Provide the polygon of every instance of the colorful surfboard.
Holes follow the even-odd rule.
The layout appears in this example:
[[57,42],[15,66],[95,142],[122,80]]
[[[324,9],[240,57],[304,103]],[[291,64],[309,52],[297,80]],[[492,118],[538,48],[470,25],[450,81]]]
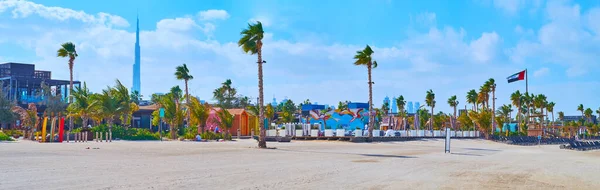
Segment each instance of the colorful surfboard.
[[51,120],[51,134],[49,142],[55,142],[54,138],[56,126],[56,119],[54,116]]
[[46,117],[44,117],[42,128],[42,137],[41,142],[45,142],[46,140],[47,126],[47,122],[48,118]]
[[64,118],[62,117],[60,118],[59,127],[59,137],[58,142],[63,142],[64,132]]

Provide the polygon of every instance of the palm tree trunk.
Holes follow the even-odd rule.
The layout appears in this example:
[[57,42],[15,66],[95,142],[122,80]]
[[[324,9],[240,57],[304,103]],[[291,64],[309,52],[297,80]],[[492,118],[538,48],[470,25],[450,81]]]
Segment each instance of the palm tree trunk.
[[375,121],[374,120],[374,116],[372,112],[373,111],[372,96],[372,79],[371,62],[369,62],[367,68],[368,66],[368,70],[369,94],[369,130],[368,128],[369,133],[368,138],[371,143],[373,139],[373,126]]
[[169,125],[170,132],[171,138],[171,139],[175,140],[173,139],[176,139],[176,135],[175,126],[174,122],[170,122]]
[[[74,59],[72,57],[69,61],[70,79],[69,97],[69,104],[73,102],[71,94],[73,91],[73,68],[74,62],[73,64]],[[69,131],[72,131],[73,129],[73,121],[71,116],[69,119]]]
[[186,97],[187,113],[187,119],[186,117],[187,124],[189,127],[190,119],[190,115],[191,113],[189,109],[190,109],[190,102],[188,90],[188,80],[185,80],[185,89]]
[[433,123],[434,117],[433,119],[434,115],[434,106],[432,106],[431,109],[430,124],[430,130],[433,130]]
[[455,124],[456,118],[456,116],[457,108],[455,104],[454,109],[454,117],[452,121],[452,124],[453,130],[456,130],[456,122]]
[[258,65],[258,77],[259,99],[259,130],[260,128],[259,142],[258,144],[259,148],[267,148],[266,141],[266,132],[264,128],[264,107],[263,80],[262,62],[263,64],[262,55],[262,42],[258,41],[257,45]]
[[495,87],[493,87],[492,92],[492,107],[493,105],[492,110],[492,135],[494,134],[496,126],[495,115]]

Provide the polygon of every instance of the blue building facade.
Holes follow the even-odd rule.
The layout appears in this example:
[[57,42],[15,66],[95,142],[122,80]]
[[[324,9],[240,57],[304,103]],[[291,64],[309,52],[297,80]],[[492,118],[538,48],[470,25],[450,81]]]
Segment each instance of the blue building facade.
[[415,113],[413,109],[413,103],[412,101],[408,101],[406,106],[407,110],[407,111],[409,114],[413,114]]
[[396,97],[394,97],[392,98],[391,107],[392,113],[398,113],[398,107],[396,103]]

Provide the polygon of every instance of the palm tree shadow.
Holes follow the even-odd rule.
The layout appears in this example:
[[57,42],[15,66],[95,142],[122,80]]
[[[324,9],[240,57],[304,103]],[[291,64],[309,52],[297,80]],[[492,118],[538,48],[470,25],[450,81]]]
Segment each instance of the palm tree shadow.
[[484,156],[479,154],[464,153],[452,153],[450,154],[456,155],[471,156]]
[[311,151],[299,150],[279,149],[273,149],[276,151],[285,151],[289,152],[306,153],[314,153],[333,154],[352,155],[364,156],[371,157],[393,158],[416,158],[418,157],[410,156],[395,155],[377,154],[364,154],[356,153],[338,152],[318,151]]
[[375,154],[356,154],[358,155],[372,157],[376,157],[393,158],[415,158],[417,157],[409,156],[395,155],[391,155]]

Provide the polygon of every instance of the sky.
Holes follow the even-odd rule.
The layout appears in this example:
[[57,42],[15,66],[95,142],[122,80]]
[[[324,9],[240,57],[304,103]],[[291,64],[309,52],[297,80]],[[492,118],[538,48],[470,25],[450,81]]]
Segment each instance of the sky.
[[380,64],[373,71],[373,95],[375,106],[379,107],[386,96],[391,98],[403,95],[406,100],[423,104],[427,90],[432,89],[436,96],[435,111],[452,112],[446,100],[454,94],[459,98],[459,107],[464,107],[466,93],[471,89],[478,89],[488,78],[494,78],[497,84],[496,107],[510,103],[509,95],[516,90],[525,91],[525,82],[521,81],[508,84],[505,78],[527,68],[529,93],[546,95],[548,100],[556,103],[555,112],[564,111],[566,115],[579,115],[577,105],[582,104],[595,110],[600,109],[600,76],[600,1],[532,0],[396,1],[392,0],[300,1],[253,1],[247,0],[181,1],[133,0],[78,1],[74,0],[0,1],[0,62],[34,63],[39,70],[51,70],[53,78],[68,79],[67,59],[56,57],[56,51],[62,42],[75,42],[79,56],[75,61],[74,78],[85,83],[95,93],[119,80],[131,87],[136,25],[136,15],[140,19],[141,71],[141,93],[147,99],[154,93],[162,93],[176,85],[185,85],[174,77],[175,67],[186,63],[195,79],[189,82],[190,93],[204,100],[213,101],[211,92],[227,79],[231,79],[238,92],[255,100],[258,93],[256,56],[245,54],[237,45],[241,31],[250,23],[262,21],[265,33],[263,57],[267,62],[263,67],[266,102],[288,98],[298,103],[306,99],[323,104],[337,105],[337,101],[368,102],[367,67],[353,65],[353,55],[368,44],[374,48],[373,58]]

